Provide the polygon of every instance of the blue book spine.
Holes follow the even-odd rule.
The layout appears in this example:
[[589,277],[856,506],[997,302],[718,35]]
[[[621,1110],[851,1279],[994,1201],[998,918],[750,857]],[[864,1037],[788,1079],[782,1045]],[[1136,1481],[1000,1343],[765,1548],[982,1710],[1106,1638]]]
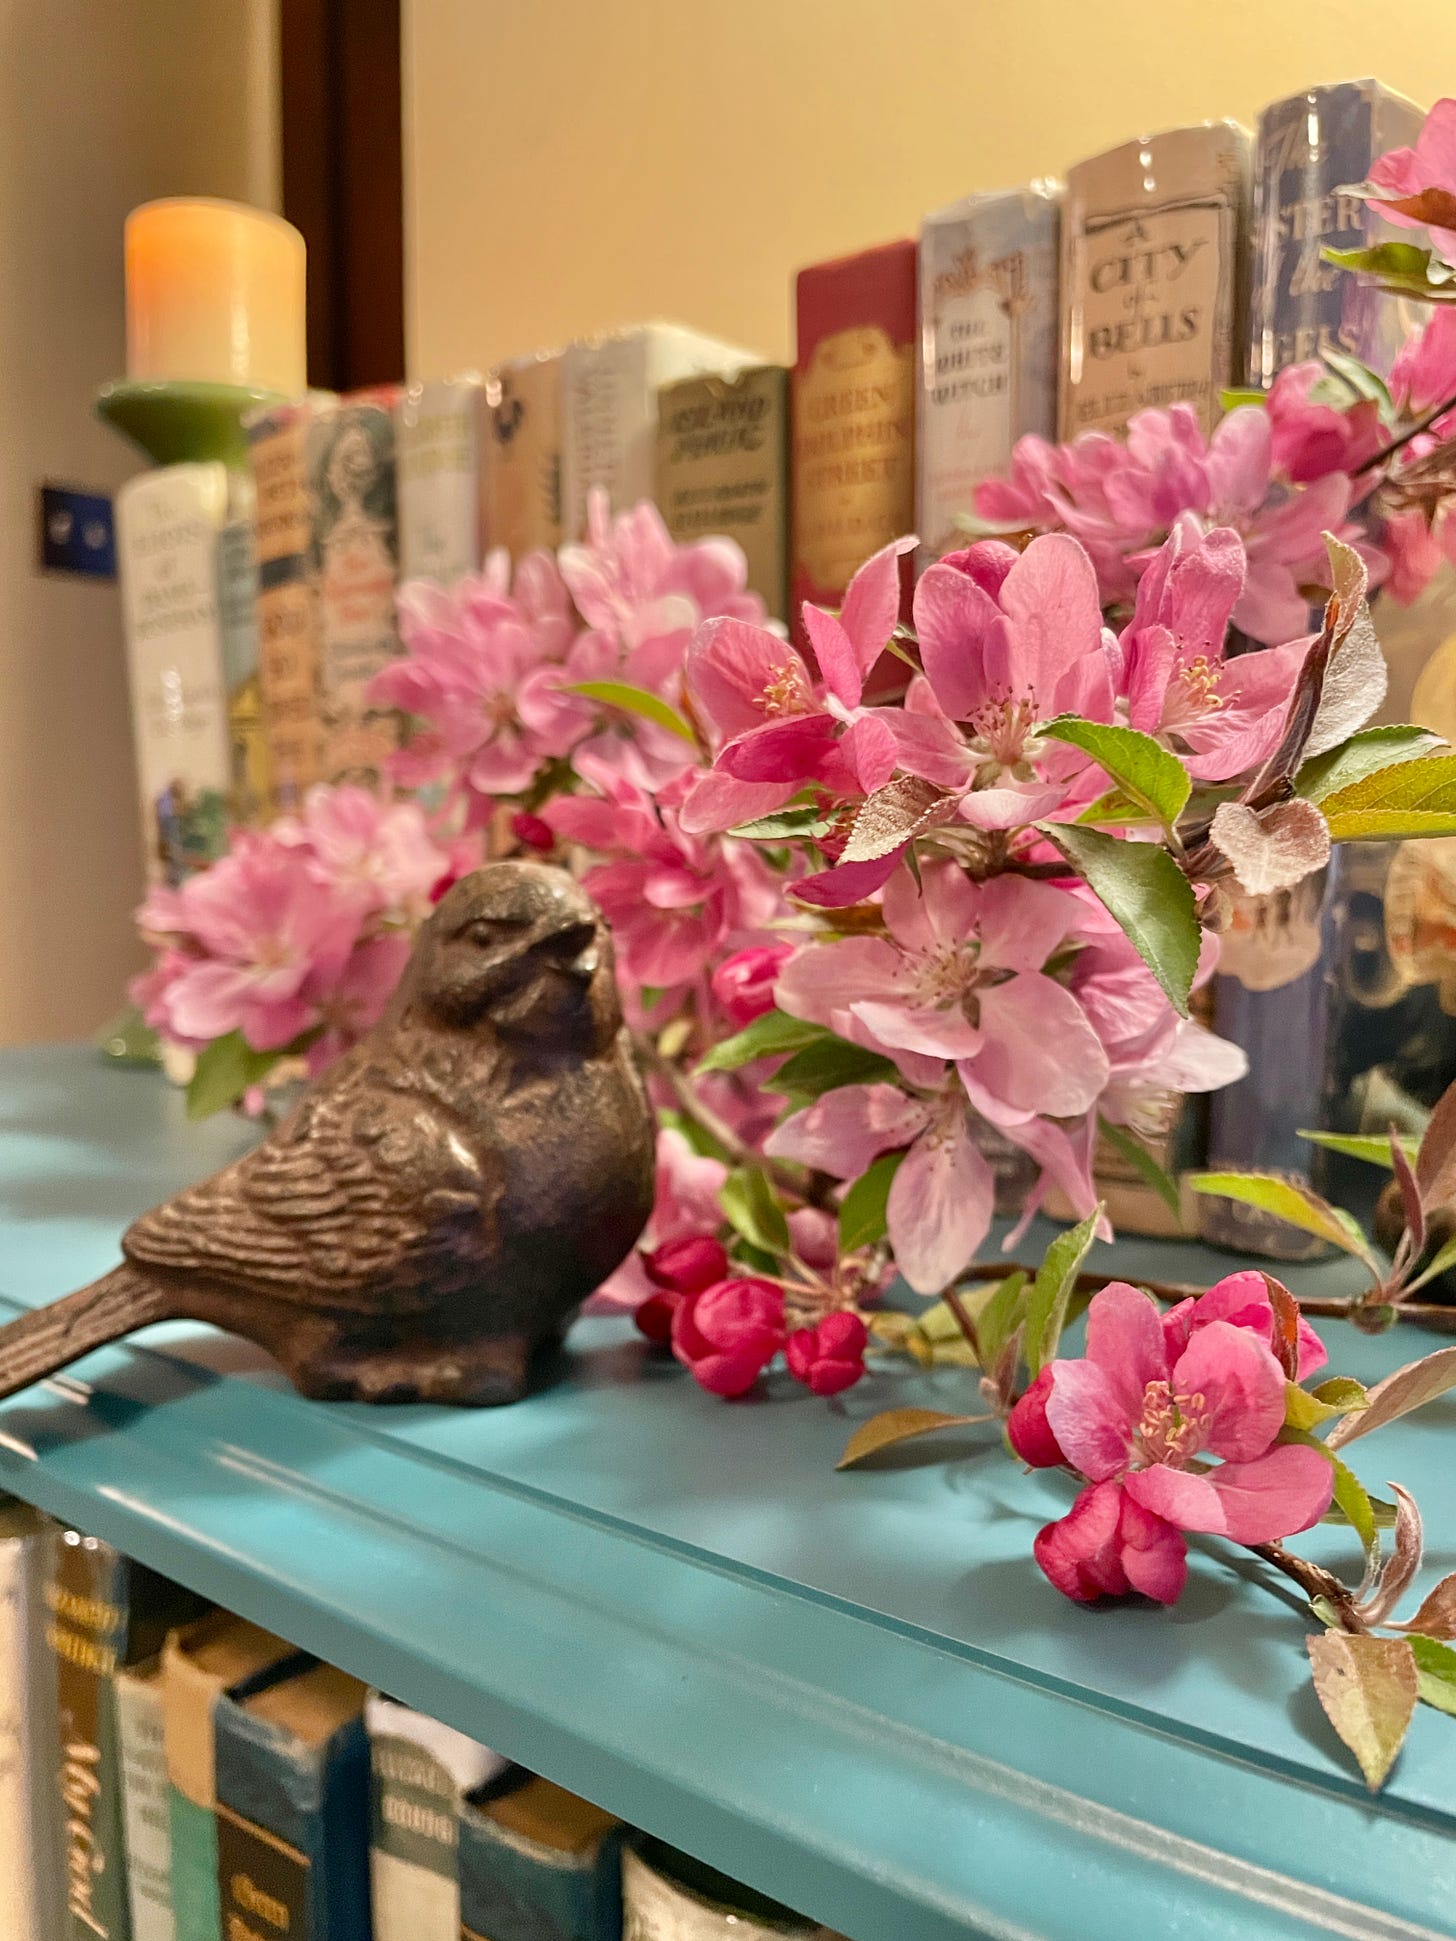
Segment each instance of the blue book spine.
[[215,1713],[218,1879],[222,1932],[234,1941],[264,1941],[283,1935],[290,1941],[358,1941],[370,1932],[368,1864],[369,1753],[362,1717],[363,1687],[359,1685],[353,1709],[329,1713],[329,1701],[356,1684],[328,1667],[318,1666],[293,1681],[218,1698]]
[[527,1803],[526,1814],[502,1811],[494,1801],[460,1806],[458,1858],[462,1941],[622,1941],[621,1827],[609,1817],[548,1783],[534,1778],[516,1796]]
[[1259,117],[1254,172],[1252,311],[1248,375],[1250,383],[1267,388],[1281,369],[1334,351],[1352,355],[1385,375],[1408,330],[1420,320],[1413,307],[1323,260],[1322,248],[1355,249],[1404,234],[1383,221],[1368,203],[1338,191],[1365,180],[1376,157],[1390,149],[1413,144],[1424,120],[1420,108],[1372,80],[1356,80],[1308,90],[1269,105]]

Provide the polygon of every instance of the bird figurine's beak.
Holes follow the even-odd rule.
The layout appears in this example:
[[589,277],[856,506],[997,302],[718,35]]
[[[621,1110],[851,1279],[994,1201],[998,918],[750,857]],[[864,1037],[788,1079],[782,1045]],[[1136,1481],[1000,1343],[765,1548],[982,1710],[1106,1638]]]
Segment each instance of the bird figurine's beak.
[[597,925],[590,920],[582,920],[565,926],[541,940],[536,949],[565,973],[589,984],[600,966],[601,956]]

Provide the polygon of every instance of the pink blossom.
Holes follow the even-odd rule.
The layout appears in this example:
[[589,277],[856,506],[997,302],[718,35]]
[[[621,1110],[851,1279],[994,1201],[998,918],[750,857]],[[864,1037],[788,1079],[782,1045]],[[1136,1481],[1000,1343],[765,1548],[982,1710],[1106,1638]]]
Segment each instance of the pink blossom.
[[1392,206],[1393,202],[1418,197],[1430,190],[1456,198],[1456,100],[1442,97],[1429,111],[1415,146],[1395,149],[1377,158],[1370,170],[1369,181],[1389,199],[1376,204],[1384,218],[1402,227],[1429,227],[1432,244],[1450,259],[1456,259],[1456,225],[1427,223]]
[[389,912],[396,920],[420,921],[429,912],[437,885],[449,864],[449,854],[432,835],[423,809],[412,801],[392,801],[360,786],[316,787],[307,795],[301,820],[275,822],[272,833],[278,840],[312,857],[318,881],[343,889],[356,888],[372,910]]
[[855,1385],[864,1375],[864,1353],[869,1341],[868,1329],[859,1315],[846,1311],[833,1311],[813,1326],[791,1331],[784,1344],[785,1358],[791,1374],[817,1396],[828,1397]]
[[138,914],[143,931],[169,940],[162,960],[174,975],[155,974],[141,987],[150,1023],[177,1042],[198,1047],[237,1029],[256,1050],[281,1049],[322,1020],[321,1001],[336,988],[373,900],[363,888],[320,881],[307,851],[268,832],[239,832],[229,853],[174,891],[152,896]]
[[[1281,1539],[1317,1522],[1331,1503],[1333,1472],[1325,1457],[1307,1446],[1277,1444],[1285,1413],[1285,1377],[1258,1327],[1192,1309],[1169,1331],[1149,1295],[1118,1281],[1098,1292],[1088,1311],[1086,1356],[1054,1361],[1043,1405],[1044,1431],[1034,1425],[1034,1406],[1017,1429],[1023,1455],[1050,1437],[1062,1459],[1102,1493],[1085,1492],[1071,1514],[1041,1531],[1035,1553],[1050,1578],[1070,1596],[1086,1598],[1116,1590],[1120,1572],[1132,1587],[1172,1602],[1182,1587],[1183,1531],[1207,1531],[1249,1544]],[[1241,1314],[1242,1289],[1226,1290],[1202,1298]],[[1213,1469],[1202,1467],[1210,1455],[1222,1459]],[[1129,1518],[1127,1502],[1143,1515]]]
[[[1266,1275],[1254,1269],[1227,1275],[1200,1297],[1185,1300],[1167,1311],[1161,1317],[1169,1355],[1178,1356],[1197,1330],[1217,1320],[1248,1330],[1272,1350],[1275,1331],[1275,1316]],[[1301,1314],[1297,1320],[1298,1361],[1296,1378],[1301,1384],[1327,1364],[1328,1354],[1319,1335]]]
[[672,1320],[672,1350],[703,1388],[726,1398],[744,1394],[783,1346],[785,1337],[783,1292],[775,1283],[756,1278],[728,1279],[683,1299]]
[[[1456,307],[1446,306],[1437,309],[1426,324],[1411,332],[1394,360],[1390,375],[1390,388],[1393,399],[1405,412],[1419,416],[1456,395]],[[1439,421],[1435,429],[1441,432],[1445,421]]]
[[746,564],[741,550],[732,540],[710,539],[683,546],[675,545],[656,508],[646,501],[612,519],[604,491],[589,494],[587,543],[561,548],[560,571],[585,622],[612,640],[621,677],[656,691],[679,670],[689,633],[707,615],[726,615],[749,623],[763,620],[763,603],[746,589]]
[[729,1022],[736,1029],[741,1029],[774,1008],[774,985],[779,971],[793,952],[793,946],[782,943],[748,947],[729,955],[712,972],[711,987]]
[[715,748],[714,774],[702,780],[685,806],[685,825],[700,832],[723,829],[774,811],[809,781],[820,781],[844,794],[869,794],[889,780],[896,767],[895,711],[861,708],[864,682],[896,625],[899,597],[899,557],[916,542],[905,538],[882,548],[854,574],[838,617],[805,604],[805,624],[823,676],[822,689],[795,646],[765,629],[727,618],[699,627],[688,648],[684,674],[689,697]]
[[731,932],[756,929],[777,912],[779,893],[772,877],[750,846],[689,835],[679,813],[691,779],[671,783],[654,797],[625,781],[603,778],[608,794],[559,797],[542,807],[541,817],[558,835],[587,846],[605,859],[585,872],[583,882],[612,927],[622,970],[636,983],[661,989],[679,986],[706,972],[709,959]]
[[1229,622],[1245,588],[1246,566],[1243,544],[1231,528],[1217,528],[1203,537],[1191,517],[1180,518],[1139,581],[1133,616],[1120,638],[1129,724],[1168,741],[1197,780],[1222,781],[1255,769],[1278,746],[1295,682],[1307,648],[1305,641],[1225,659]]
[[1276,375],[1265,402],[1271,428],[1271,449],[1274,469],[1292,484],[1305,484],[1333,472],[1353,474],[1384,447],[1386,438],[1375,399],[1357,399],[1354,403],[1336,404],[1316,394],[1329,391],[1332,382],[1327,368],[1317,360],[1286,367]]

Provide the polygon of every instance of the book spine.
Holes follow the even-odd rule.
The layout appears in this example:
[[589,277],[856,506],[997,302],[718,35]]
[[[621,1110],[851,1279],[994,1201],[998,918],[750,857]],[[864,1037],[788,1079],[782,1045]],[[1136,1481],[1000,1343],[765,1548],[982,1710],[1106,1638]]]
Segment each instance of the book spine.
[[971,199],[923,224],[918,256],[920,317],[916,442],[917,471],[916,528],[922,542],[921,565],[967,542],[957,516],[972,512],[975,488],[982,480],[1007,470],[1015,442],[1025,434],[1056,437],[1058,334],[1058,193],[1053,185],[1034,185],[1025,190]]
[[38,1516],[31,1527],[0,1536],[0,1854],[9,1857],[5,1894],[0,1894],[0,1941],[54,1941],[61,1933],[60,1909],[55,1894],[58,1842],[53,1790],[45,1777],[54,1741],[54,1719],[50,1717],[55,1667],[43,1654],[41,1587],[44,1541]]
[[710,375],[682,380],[661,390],[658,401],[657,505],[673,538],[683,543],[724,535],[741,545],[747,563],[747,585],[762,598],[771,618],[788,618],[788,373],[780,367],[758,366],[728,378]]
[[400,578],[426,578],[448,586],[480,569],[482,548],[482,493],[481,460],[482,387],[477,377],[415,384],[403,393],[396,410]]
[[418,1745],[402,1737],[371,1733],[371,1880],[374,1941],[455,1941],[460,1919],[456,1785],[449,1771]]
[[621,1833],[615,1826],[581,1850],[564,1850],[544,1845],[500,1826],[471,1803],[463,1802],[459,1814],[460,1941],[498,1941],[501,1936],[518,1933],[535,1941],[622,1941]]
[[361,1719],[334,1733],[323,1746],[311,1747],[250,1714],[224,1693],[215,1707],[217,1860],[221,1931],[228,1941],[257,1941],[285,1935],[289,1941],[354,1941],[368,1930],[368,1748]]
[[1403,236],[1362,199],[1338,191],[1367,179],[1373,159],[1391,147],[1414,144],[1424,119],[1415,105],[1370,81],[1318,87],[1269,105],[1259,117],[1254,168],[1253,262],[1248,381],[1266,389],[1282,368],[1333,352],[1350,354],[1385,375],[1417,316],[1414,307],[1323,260],[1323,248],[1356,249]]
[[271,792],[267,744],[264,729],[259,672],[258,615],[258,572],[256,546],[256,498],[252,471],[229,470],[226,517],[218,539],[218,601],[221,654],[226,691],[230,750],[230,816],[235,825],[254,826],[266,818]]
[[325,781],[376,785],[399,738],[399,718],[393,710],[373,707],[366,697],[369,682],[400,650],[394,615],[397,557],[394,419],[390,406],[361,398],[315,414],[308,428],[306,455],[312,535],[312,567],[317,580],[319,613],[318,702],[322,734],[321,775]]
[[825,1936],[825,1931],[807,1922],[761,1919],[747,1910],[698,1896],[660,1872],[629,1845],[622,1855],[623,1941],[729,1941],[730,1937],[814,1937]]
[[150,881],[174,882],[218,857],[225,846],[231,775],[230,742],[220,609],[220,551],[228,498],[227,472],[221,463],[175,465],[131,479],[117,494],[118,560],[147,875]]
[[855,569],[884,543],[913,529],[916,299],[915,244],[907,240],[801,271],[796,282],[797,353],[793,381],[791,469],[792,545],[791,598],[795,616],[805,599],[836,606]]
[[312,405],[297,403],[255,416],[248,431],[256,500],[257,612],[260,697],[270,776],[270,808],[274,811],[294,811],[321,772],[322,736],[317,690],[319,652],[317,594],[310,568],[311,533],[305,445]]
[[1062,337],[1059,424],[1064,440],[1088,430],[1121,431],[1137,410],[1189,403],[1207,434],[1221,415],[1221,392],[1244,366],[1242,349],[1247,136],[1231,122],[1180,129],[1131,143],[1069,169],[1062,221]]
[[603,490],[612,513],[623,510],[651,493],[656,400],[648,381],[646,333],[635,332],[621,338],[569,347],[563,358],[563,524],[566,539],[576,542],[586,535],[589,494]]
[[58,1722],[58,1768],[63,1834],[67,1933],[71,1941],[130,1941],[121,1782],[112,1676],[123,1656],[127,1631],[127,1574],[125,1560],[109,1546],[66,1529],[52,1534],[46,1596],[48,1611],[47,1640],[56,1662]]
[[114,1683],[122,1790],[129,1903],[134,1941],[175,1941],[171,1875],[171,1835],[164,1744],[163,1705],[159,1663],[155,1661],[134,1671],[117,1671]]
[[514,560],[535,549],[556,550],[563,537],[563,439],[562,356],[552,355],[516,361],[495,372],[486,384],[486,437],[484,466],[485,540],[489,548],[504,548]]

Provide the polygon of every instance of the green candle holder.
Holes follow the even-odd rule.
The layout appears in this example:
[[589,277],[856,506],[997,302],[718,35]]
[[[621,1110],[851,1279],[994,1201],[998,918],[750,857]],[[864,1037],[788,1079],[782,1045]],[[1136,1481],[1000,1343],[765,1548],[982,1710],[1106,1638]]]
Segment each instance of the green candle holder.
[[285,402],[281,394],[265,389],[202,381],[118,380],[104,385],[96,396],[96,413],[159,465],[214,460],[239,468],[247,463],[247,442],[242,423],[248,414],[260,407]]

